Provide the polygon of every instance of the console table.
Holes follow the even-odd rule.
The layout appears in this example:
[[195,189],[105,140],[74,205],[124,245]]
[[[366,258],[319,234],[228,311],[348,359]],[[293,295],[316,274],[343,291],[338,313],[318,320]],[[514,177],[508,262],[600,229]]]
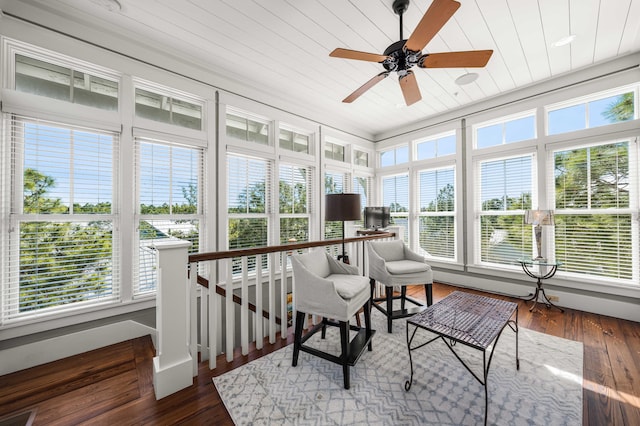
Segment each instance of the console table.
[[[407,320],[406,329],[407,344],[411,368],[411,378],[405,382],[405,390],[409,391],[413,381],[414,371],[411,352],[421,348],[436,340],[441,339],[462,364],[485,389],[485,416],[484,423],[487,424],[488,396],[487,379],[492,358],[500,336],[507,325],[516,333],[516,367],[519,371],[518,340],[518,304],[513,302],[481,296],[463,292],[456,291]],[[479,377],[460,357],[453,348],[458,343],[482,351],[483,357],[483,378]],[[416,332],[421,329],[437,334],[434,338],[412,347]],[[487,361],[487,350],[491,346],[490,353]],[[515,312],[515,320],[511,319]],[[412,326],[414,331],[409,332]]]
[[535,292],[530,298],[522,300],[529,301],[534,301],[529,311],[533,311],[539,301],[539,296],[542,295],[544,301],[542,302],[548,307],[546,308],[555,307],[564,313],[563,309],[553,304],[548,298],[542,285],[542,280],[548,279],[554,276],[561,263],[552,261],[536,259],[517,259],[523,270],[528,276],[537,280]]

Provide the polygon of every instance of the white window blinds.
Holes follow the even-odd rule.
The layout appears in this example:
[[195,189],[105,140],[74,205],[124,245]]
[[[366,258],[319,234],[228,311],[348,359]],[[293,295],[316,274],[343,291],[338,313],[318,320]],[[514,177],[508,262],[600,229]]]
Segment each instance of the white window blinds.
[[516,259],[524,257],[531,257],[532,251],[532,226],[524,224],[524,211],[532,208],[533,182],[533,154],[523,156],[483,161],[476,163],[478,176],[475,187],[478,216],[476,224],[476,234],[480,242],[476,246],[476,262],[512,265]]
[[279,202],[280,224],[280,243],[309,241],[310,211],[311,213],[310,203],[312,199],[312,181],[313,173],[311,168],[292,165],[281,164],[279,168]]
[[418,172],[419,185],[418,189],[419,195],[419,245],[429,256],[451,260],[455,259],[455,243],[456,239],[455,218],[455,169],[452,167],[443,169],[425,170]]
[[[556,260],[562,262],[559,270],[567,272],[602,277],[610,279],[631,281],[637,273],[638,265],[634,265],[634,249],[637,253],[637,233],[630,208],[630,193],[637,192],[637,177],[630,176],[629,157],[630,141],[616,142],[553,152],[554,165],[555,201],[556,217],[555,222],[555,252]],[[633,283],[637,285],[637,278]]]
[[117,235],[114,230],[115,215],[113,186],[114,160],[118,155],[119,138],[117,134],[28,118],[5,113],[3,117],[6,134],[4,150],[11,172],[9,230],[8,238],[4,240],[3,252],[8,254],[3,260],[7,279],[2,281],[2,322],[37,315],[50,314],[82,306],[118,300],[120,288]]
[[134,286],[134,294],[141,294],[155,291],[156,287],[155,254],[150,247],[155,241],[179,239],[191,242],[190,253],[198,252],[200,245],[200,233],[203,219],[201,189],[204,153],[202,148],[196,148],[142,138],[136,138],[136,170],[138,194],[138,264]]
[[391,216],[393,224],[404,227],[404,240],[408,241],[409,196],[409,178],[408,174],[385,177],[382,179],[383,205],[390,208]]
[[[267,246],[269,242],[269,232],[270,226],[269,219],[272,192],[271,185],[273,162],[268,160],[237,154],[227,154],[228,249],[234,249]],[[236,259],[233,265],[235,273],[239,273],[241,269],[240,260]],[[249,261],[249,268],[253,269],[256,265]]]

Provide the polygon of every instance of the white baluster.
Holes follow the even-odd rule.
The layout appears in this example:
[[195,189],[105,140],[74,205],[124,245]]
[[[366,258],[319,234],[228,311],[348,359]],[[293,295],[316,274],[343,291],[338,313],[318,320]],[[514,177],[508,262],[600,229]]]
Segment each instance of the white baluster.
[[242,355],[248,355],[249,337],[249,310],[248,303],[249,305],[248,284],[248,260],[247,256],[243,256],[241,261],[242,269],[241,296],[241,347]]
[[228,362],[232,362],[233,358],[235,330],[235,312],[233,300],[233,278],[232,259],[225,259],[227,275],[225,287],[226,295],[225,305],[226,343],[226,358]]
[[263,274],[262,263],[262,255],[257,255],[255,260],[256,262],[256,271],[255,294],[256,302],[255,327],[256,345],[256,349],[262,349],[264,336],[263,318],[262,314],[263,308],[263,303],[262,278]]

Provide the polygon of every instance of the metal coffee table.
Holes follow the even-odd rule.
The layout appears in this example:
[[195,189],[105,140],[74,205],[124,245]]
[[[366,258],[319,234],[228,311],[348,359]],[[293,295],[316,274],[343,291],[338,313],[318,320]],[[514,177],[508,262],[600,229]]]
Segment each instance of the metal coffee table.
[[[407,344],[411,366],[411,378],[405,382],[405,390],[409,391],[412,385],[414,372],[411,352],[441,338],[447,346],[460,362],[485,389],[485,416],[484,423],[487,424],[488,398],[487,379],[493,355],[500,336],[507,325],[516,333],[516,367],[519,371],[518,340],[518,305],[512,302],[456,291],[440,301],[428,307],[423,311],[408,319],[406,328]],[[483,378],[479,377],[457,353],[453,347],[459,343],[483,352]],[[413,341],[419,328],[435,333],[436,337],[412,347]],[[493,343],[487,359],[488,347]],[[515,312],[515,320],[511,319]],[[413,325],[413,332],[409,331]]]

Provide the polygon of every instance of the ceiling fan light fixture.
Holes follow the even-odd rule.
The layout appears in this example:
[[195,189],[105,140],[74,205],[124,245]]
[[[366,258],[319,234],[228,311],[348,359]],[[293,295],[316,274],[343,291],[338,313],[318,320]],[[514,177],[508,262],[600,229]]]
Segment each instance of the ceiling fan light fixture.
[[460,86],[469,84],[475,81],[476,81],[480,74],[476,73],[466,73],[456,78],[455,83]]
[[559,39],[555,42],[553,44],[554,47],[559,47],[564,46],[571,43],[575,40],[577,36],[574,34],[570,34],[570,35],[563,37]]

